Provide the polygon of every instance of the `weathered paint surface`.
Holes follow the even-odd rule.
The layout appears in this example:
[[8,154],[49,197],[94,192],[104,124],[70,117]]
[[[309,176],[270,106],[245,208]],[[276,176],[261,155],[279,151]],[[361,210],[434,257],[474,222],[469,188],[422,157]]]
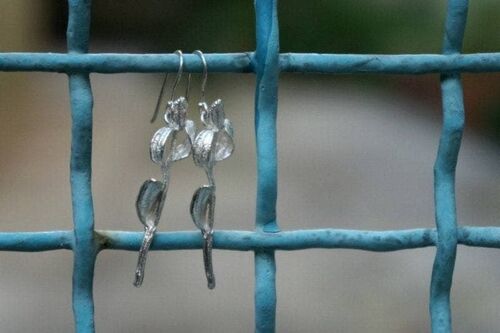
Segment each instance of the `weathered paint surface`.
[[[214,249],[255,251],[255,332],[276,332],[276,275],[275,250],[299,250],[313,248],[341,248],[371,251],[393,251],[433,246],[437,249],[432,275],[430,305],[432,333],[451,332],[450,294],[457,244],[480,247],[500,248],[500,227],[461,227],[457,225],[455,194],[455,172],[464,124],[464,109],[460,72],[500,72],[500,53],[460,54],[465,29],[468,0],[449,0],[444,39],[443,54],[400,55],[313,54],[279,53],[279,42],[277,0],[255,0],[256,26],[256,52],[205,55],[211,72],[256,73],[255,124],[257,160],[256,231],[219,230],[214,233]],[[441,82],[443,106],[443,125],[435,167],[436,229],[372,231],[331,229],[280,231],[277,222],[276,208],[277,192],[277,161],[276,124],[279,73],[283,72],[410,74],[441,73]],[[0,71],[40,71],[68,73],[72,119],[71,180],[74,229],[69,231],[29,232],[0,232],[0,251],[28,251],[29,252],[68,249],[74,251],[73,304],[76,332],[81,333],[94,333],[94,307],[92,294],[95,259],[99,251],[106,249],[138,251],[143,232],[95,231],[91,186],[92,116],[93,101],[89,73],[162,72],[173,72],[177,71],[178,57],[173,54],[87,54],[89,45],[91,9],[91,0],[69,0],[69,16],[67,34],[68,53],[0,53]],[[161,232],[156,235],[151,250],[169,250],[200,249],[202,245],[200,232],[192,231]],[[202,66],[197,56],[186,54],[186,72],[201,72]]]

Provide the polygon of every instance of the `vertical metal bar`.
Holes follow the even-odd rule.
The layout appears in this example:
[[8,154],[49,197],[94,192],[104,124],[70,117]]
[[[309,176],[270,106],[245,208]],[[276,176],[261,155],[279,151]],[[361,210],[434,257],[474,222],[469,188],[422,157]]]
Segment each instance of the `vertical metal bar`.
[[256,225],[258,229],[267,232],[278,232],[276,217],[277,185],[277,157],[276,126],[278,95],[279,63],[279,39],[277,9],[277,0],[255,0],[256,20],[256,39],[257,45],[255,55],[256,86],[255,105],[255,124],[257,151],[257,198]]
[[[431,281],[430,302],[432,333],[448,333],[452,332],[451,318],[450,293],[455,262],[457,243],[457,225],[455,191],[455,173],[464,125],[464,111],[462,87],[459,73],[441,75],[441,82],[443,113],[443,123],[437,157],[434,168],[435,215],[438,234],[436,256],[434,262]],[[449,0],[445,29],[443,54],[453,54],[460,53],[462,46],[467,14],[468,0]]]
[[256,251],[255,254],[255,333],[275,333],[276,317],[276,268],[274,251],[270,250],[268,251]]
[[[77,333],[91,333],[95,331],[94,324],[93,283],[94,268],[97,251],[97,247],[94,238],[94,217],[91,187],[92,118],[93,97],[88,73],[69,73],[69,85],[72,120],[72,134],[70,172],[74,228],[74,238],[73,297],[73,309],[75,321],[75,329]],[[68,53],[84,53],[88,52],[91,4],[91,0],[69,0],[69,15],[67,33]]]
[[[255,113],[255,123],[257,154],[257,189],[256,230],[266,232],[275,232],[279,231],[276,219],[277,181],[277,156],[276,127],[279,69],[279,39],[277,5],[277,0],[255,0],[256,26],[256,43],[255,64],[256,78]],[[270,333],[275,332],[276,292],[276,269],[274,251],[270,250],[255,251],[255,331],[259,333]]]

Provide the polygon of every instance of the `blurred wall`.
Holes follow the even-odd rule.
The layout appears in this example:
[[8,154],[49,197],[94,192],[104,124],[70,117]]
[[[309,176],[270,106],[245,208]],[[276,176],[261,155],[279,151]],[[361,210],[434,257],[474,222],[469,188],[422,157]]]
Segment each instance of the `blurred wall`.
[[[432,168],[439,138],[440,117],[438,76],[411,77],[284,75],[280,85],[279,138],[280,177],[278,211],[283,230],[306,228],[400,229],[433,226]],[[314,250],[277,253],[278,278],[278,332],[427,332],[429,325],[427,305],[434,247],[394,253],[373,253],[345,250]],[[137,252],[105,251],[98,258],[95,279],[96,324],[98,332],[253,332],[253,253],[214,251],[217,290],[207,291],[203,273],[201,251],[155,252],[149,257],[144,287],[137,289],[132,286]],[[66,75],[51,73],[0,73],[0,226],[3,231],[68,229],[72,227],[69,182],[70,116]],[[133,206],[141,181],[159,174],[159,169],[148,160],[148,140],[159,124],[148,124],[163,75],[155,74],[95,75],[91,76],[94,93],[93,189],[97,229],[142,230]],[[199,1],[146,1],[138,12],[136,2],[96,1],[92,49],[96,51],[169,51],[181,47],[190,50],[201,44],[212,51],[239,51],[253,48],[252,2],[209,1],[204,8]],[[73,332],[71,308],[72,253],[66,250],[43,253],[0,253],[0,325],[2,332]],[[255,200],[255,153],[253,127],[254,76],[248,74],[214,74],[209,77],[207,98],[223,98],[227,114],[235,123],[237,148],[233,157],[217,165],[218,198],[216,228],[253,230]],[[452,297],[455,332],[496,332],[498,327],[498,250],[459,247]],[[500,214],[500,161],[497,145],[477,130],[467,127],[457,173],[457,197],[460,224],[474,225],[497,225]],[[0,38],[1,51],[63,51],[64,2],[1,1]],[[194,189],[204,182],[204,176],[188,159],[174,166],[171,190],[160,227],[161,231],[195,229],[186,211]],[[281,2],[284,51],[294,27],[318,23],[312,20],[292,20],[299,15]],[[352,14],[363,2],[354,0],[351,8],[343,1],[337,3],[346,22],[352,21],[352,29],[362,30]],[[220,29],[237,23],[213,17],[210,12],[249,17],[238,30]],[[322,1],[302,4],[303,15],[337,7]],[[127,39],[134,25],[125,25],[139,14],[157,17],[143,22],[135,38]],[[470,85],[495,85],[497,76],[477,76],[464,91],[483,91]],[[405,9],[399,2],[383,1],[380,5],[397,13],[411,13],[416,3]],[[207,35],[193,39],[181,36],[201,31]],[[192,100],[196,100],[199,81],[194,80]],[[320,50],[335,48],[336,37]],[[211,31],[193,18],[204,17]],[[436,49],[438,53],[441,31],[436,31]],[[421,10],[424,14],[435,10],[434,6]],[[378,26],[384,26],[384,16],[379,16]],[[329,30],[329,20],[319,24]],[[498,98],[490,90],[488,100]],[[382,46],[376,43],[368,51]]]

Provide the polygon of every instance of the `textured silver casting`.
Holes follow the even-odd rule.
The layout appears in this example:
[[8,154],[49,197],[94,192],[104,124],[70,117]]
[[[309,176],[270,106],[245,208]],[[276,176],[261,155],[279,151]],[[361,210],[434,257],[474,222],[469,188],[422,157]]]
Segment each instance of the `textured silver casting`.
[[209,107],[205,100],[205,89],[207,78],[207,67],[205,59],[201,51],[193,52],[201,58],[204,67],[201,92],[201,99],[198,105],[202,122],[205,127],[196,136],[192,144],[193,158],[196,165],[204,169],[208,179],[209,184],[203,186],[198,189],[193,196],[190,207],[190,212],[194,223],[201,232],[203,241],[203,252],[204,266],[207,279],[208,288],[211,289],[215,288],[215,277],[213,272],[212,255],[213,232],[215,204],[216,197],[215,193],[216,189],[214,175],[214,167],[217,161],[221,161],[227,158],[232,154],[234,149],[233,134],[233,128],[231,122],[225,117],[222,100],[218,99]]
[[[196,129],[193,121],[186,119],[188,108],[188,103],[187,98],[189,86],[189,79],[186,91],[186,97],[180,97],[173,100],[174,92],[182,74],[183,58],[181,50],[175,52],[180,56],[178,76],[173,86],[171,100],[168,101],[164,118],[166,125],[155,132],[150,143],[150,156],[152,161],[161,167],[162,175],[162,181],[153,179],[147,180],[142,186],[137,197],[136,206],[138,216],[145,229],[144,238],[139,253],[134,283],[135,287],[140,287],[143,283],[145,267],[148,252],[153,240],[161,215],[169,185],[171,167],[173,162],[189,157],[191,150],[191,143],[195,137]],[[164,80],[153,119],[153,122],[156,117],[164,90],[166,80]]]

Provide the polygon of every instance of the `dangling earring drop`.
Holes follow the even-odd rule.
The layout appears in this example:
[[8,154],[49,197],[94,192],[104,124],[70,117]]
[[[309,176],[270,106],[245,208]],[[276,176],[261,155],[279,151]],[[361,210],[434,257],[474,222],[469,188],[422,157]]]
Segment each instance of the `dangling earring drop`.
[[190,207],[190,211],[193,222],[198,227],[202,234],[203,244],[203,256],[205,272],[209,289],[215,288],[215,277],[213,272],[212,255],[213,233],[215,202],[216,198],[215,191],[214,167],[217,161],[221,161],[227,158],[232,154],[234,149],[232,124],[225,116],[222,102],[219,98],[209,106],[205,100],[205,90],[208,74],[207,64],[204,56],[202,52],[198,50],[193,52],[200,57],[203,65],[203,74],[201,90],[201,98],[198,106],[200,113],[201,121],[205,128],[198,133],[192,143],[193,157],[195,164],[203,169],[207,175],[208,185],[204,185],[197,189],[193,196]]
[[[144,182],[139,192],[136,203],[137,214],[145,230],[143,241],[139,253],[134,282],[134,286],[139,287],[143,284],[145,266],[148,252],[153,240],[165,201],[169,185],[171,167],[174,162],[189,157],[191,150],[191,142],[194,138],[196,130],[193,121],[186,119],[188,107],[188,100],[190,81],[190,73],[188,79],[185,95],[174,100],[176,88],[181,79],[183,70],[183,53],[178,49],[175,53],[179,56],[179,67],[176,79],[173,85],[170,100],[168,101],[164,118],[166,125],[155,132],[150,143],[150,156],[152,161],[161,167],[162,180],[150,179]],[[168,73],[164,79],[156,107],[151,122],[153,123],[158,115],[167,82]],[[179,133],[186,132],[185,138],[179,138]]]

